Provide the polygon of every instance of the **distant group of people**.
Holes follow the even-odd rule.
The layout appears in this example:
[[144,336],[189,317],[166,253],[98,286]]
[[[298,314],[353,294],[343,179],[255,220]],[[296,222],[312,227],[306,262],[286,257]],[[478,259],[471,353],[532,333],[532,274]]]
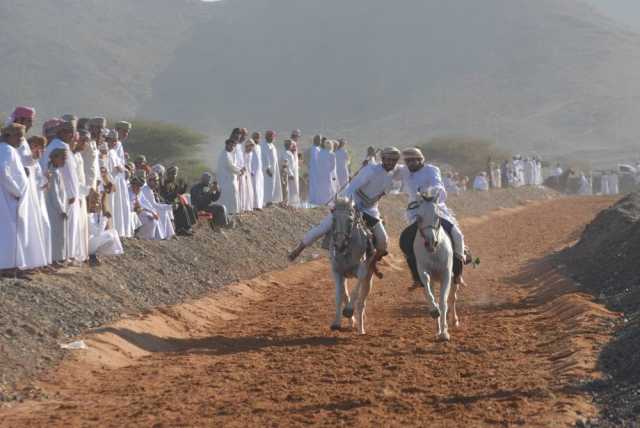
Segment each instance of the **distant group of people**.
[[[327,205],[350,178],[350,162],[345,139],[332,140],[320,135],[315,135],[306,160],[299,148],[301,136],[300,130],[295,130],[284,140],[280,151],[276,145],[276,133],[270,130],[265,132],[263,140],[261,132],[253,132],[250,136],[247,128],[235,128],[225,142],[225,146],[218,158],[216,174],[221,194],[220,203],[225,209],[228,215],[233,215],[256,210],[278,204],[294,207]],[[304,161],[308,162],[306,184],[301,173],[301,169]]]

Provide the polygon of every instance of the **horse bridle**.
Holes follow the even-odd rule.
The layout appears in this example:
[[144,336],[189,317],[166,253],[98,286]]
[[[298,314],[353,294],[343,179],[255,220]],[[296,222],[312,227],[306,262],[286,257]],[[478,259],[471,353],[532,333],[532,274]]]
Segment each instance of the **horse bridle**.
[[[439,217],[436,217],[436,220],[434,224],[423,227],[420,227],[420,219],[417,220],[417,227],[420,234],[425,242],[425,244],[428,242],[425,231],[428,230],[434,230],[436,236],[438,235],[441,228],[442,228],[441,221]],[[438,244],[437,240],[435,243],[434,241],[434,246]]]

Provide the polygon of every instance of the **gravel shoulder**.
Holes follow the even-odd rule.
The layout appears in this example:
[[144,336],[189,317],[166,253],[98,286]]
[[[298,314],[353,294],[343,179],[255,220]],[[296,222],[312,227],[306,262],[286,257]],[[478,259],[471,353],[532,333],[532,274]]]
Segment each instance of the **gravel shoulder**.
[[640,193],[636,192],[628,195],[601,212],[583,231],[578,242],[560,255],[560,259],[568,268],[574,278],[582,285],[582,289],[594,295],[600,303],[622,314],[615,338],[604,347],[599,360],[600,369],[607,375],[604,379],[587,386],[595,395],[602,409],[600,417],[594,421],[594,426],[609,427],[627,426],[632,427],[640,426],[640,243]]
[[[10,402],[42,394],[30,381],[60,362],[69,351],[61,350],[60,345],[82,337],[87,331],[123,318],[147,312],[159,306],[169,306],[200,298],[228,284],[255,277],[263,273],[281,269],[286,266],[286,253],[310,226],[318,222],[326,213],[324,209],[300,210],[274,208],[258,213],[244,215],[237,228],[214,233],[205,225],[199,226],[194,237],[159,242],[128,240],[124,242],[125,256],[103,260],[103,265],[96,268],[81,267],[64,269],[55,274],[34,276],[31,281],[0,279],[0,286],[0,402]],[[449,204],[460,218],[483,216],[496,209],[522,206],[531,201],[554,198],[558,195],[546,189],[523,188],[499,190],[486,193],[472,193],[450,198]],[[382,210],[393,237],[404,225],[404,209],[407,199],[402,196],[390,196],[383,201]],[[317,251],[308,253],[307,259],[319,256]]]

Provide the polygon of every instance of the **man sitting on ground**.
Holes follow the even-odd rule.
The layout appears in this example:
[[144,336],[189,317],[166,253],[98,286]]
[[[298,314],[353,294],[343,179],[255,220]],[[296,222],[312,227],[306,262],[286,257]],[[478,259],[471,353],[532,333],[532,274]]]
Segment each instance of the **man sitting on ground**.
[[229,224],[225,207],[222,205],[214,203],[220,200],[221,192],[217,182],[212,182],[212,175],[206,171],[201,177],[201,181],[193,186],[190,191],[192,204],[196,210],[210,213],[213,217],[213,224],[220,226],[225,226]]

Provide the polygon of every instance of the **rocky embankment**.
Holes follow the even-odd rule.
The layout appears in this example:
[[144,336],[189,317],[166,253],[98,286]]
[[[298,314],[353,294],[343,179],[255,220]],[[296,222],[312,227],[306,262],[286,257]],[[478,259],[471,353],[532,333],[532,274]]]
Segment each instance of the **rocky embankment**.
[[[267,272],[281,269],[286,266],[286,253],[309,227],[325,215],[325,209],[297,210],[274,208],[261,212],[244,215],[236,228],[214,232],[205,225],[200,225],[195,236],[167,241],[125,241],[125,256],[103,260],[101,267],[70,267],[51,275],[37,274],[30,281],[0,279],[0,401],[19,400],[39,393],[28,386],[28,380],[38,373],[56,364],[65,354],[60,345],[82,337],[83,333],[107,323],[160,306],[171,305],[202,297],[222,286]],[[556,197],[554,192],[543,189],[508,189],[486,193],[472,193],[450,198],[449,204],[460,217],[482,216],[495,209],[516,207],[531,201]],[[405,196],[391,196],[383,202],[382,210],[393,240],[404,225]],[[307,251],[307,257],[316,257],[319,251]]]
[[640,422],[640,193],[636,192],[625,197],[611,207],[601,212],[596,218],[584,231],[578,243],[563,254],[566,263],[582,286],[614,310],[624,313],[624,320],[616,338],[606,346],[601,355],[600,364],[602,371],[610,376],[606,381],[592,385],[604,406],[603,419],[598,424],[602,426],[637,426]]

